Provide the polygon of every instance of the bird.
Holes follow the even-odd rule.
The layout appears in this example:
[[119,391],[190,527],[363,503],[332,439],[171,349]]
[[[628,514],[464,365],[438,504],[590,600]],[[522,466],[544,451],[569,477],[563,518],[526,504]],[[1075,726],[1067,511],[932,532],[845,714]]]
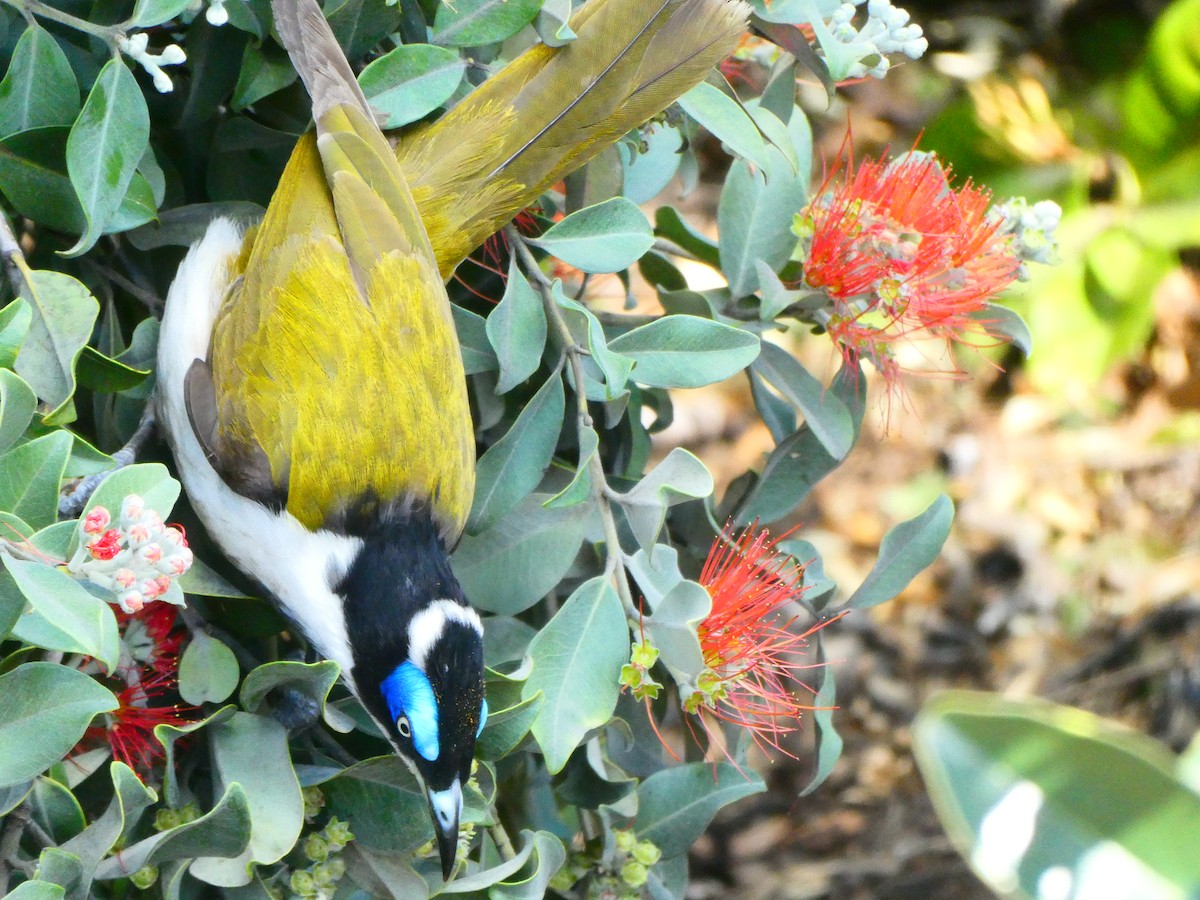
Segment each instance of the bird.
[[487,711],[484,693],[483,624],[452,572],[449,556],[462,534],[473,499],[475,444],[466,383],[445,283],[463,257],[550,186],[698,83],[744,31],[747,9],[739,0],[635,0],[590,0],[571,22],[579,37],[565,48],[533,47],[472,93],[440,121],[388,143],[316,0],[272,0],[276,31],[312,99],[314,128],[299,139],[261,222],[249,228],[217,217],[186,255],[167,294],[158,349],[158,418],[192,506],[225,556],[261,586],[321,654],[339,664],[344,681],[426,791],[444,879],[455,871],[463,794]]

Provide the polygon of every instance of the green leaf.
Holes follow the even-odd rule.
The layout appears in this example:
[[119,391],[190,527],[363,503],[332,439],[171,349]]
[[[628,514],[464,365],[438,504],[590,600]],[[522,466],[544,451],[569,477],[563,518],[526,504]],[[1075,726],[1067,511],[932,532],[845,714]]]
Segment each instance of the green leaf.
[[564,508],[583,502],[589,498],[592,488],[591,461],[599,451],[599,437],[594,427],[579,427],[579,457],[574,476],[568,485],[546,503],[548,508]]
[[37,880],[31,880],[18,885],[15,889],[5,895],[10,900],[61,900],[65,895],[64,888],[59,885]]
[[236,712],[236,706],[228,705],[219,709],[211,715],[201,720],[179,725],[160,724],[155,726],[154,735],[164,749],[165,756],[163,786],[164,799],[170,808],[177,808],[184,804],[176,771],[175,758],[175,745],[179,740],[208,726],[224,722]]
[[142,384],[150,374],[148,370],[139,370],[107,356],[89,345],[85,345],[78,361],[77,374],[80,385],[97,392],[115,393],[130,390]]
[[805,416],[805,422],[831,456],[842,460],[852,447],[855,437],[855,429],[848,410],[836,394],[828,390],[787,351],[764,340],[761,353],[752,365],[753,370],[777,390]]
[[0,510],[17,515],[36,530],[54,522],[57,517],[59,489],[72,444],[72,436],[64,430],[59,430],[23,444],[0,455]]
[[15,369],[29,384],[50,410],[44,415],[48,423],[59,424],[66,418],[66,407],[75,392],[75,364],[90,338],[99,310],[99,304],[84,285],[70,276],[59,272],[38,270],[30,272],[24,286],[23,297],[30,304],[33,314],[29,330],[16,361]]
[[177,583],[185,594],[232,599],[251,599],[249,595],[233,585],[217,572],[198,558],[193,558],[193,563],[186,572],[177,579]]
[[693,388],[721,381],[746,367],[759,355],[760,339],[750,332],[707,319],[684,315],[668,315],[632,330],[612,340],[609,344],[610,349],[636,362],[632,377],[639,383],[654,387]]
[[0,453],[8,449],[22,436],[33,417],[37,403],[36,395],[26,382],[13,372],[6,369],[0,369]]
[[35,879],[61,886],[65,890],[74,890],[83,878],[83,862],[75,855],[55,847],[46,847],[41,852],[35,872]]
[[619,680],[621,667],[628,661],[629,635],[622,606],[610,581],[603,575],[586,582],[577,589],[530,644],[529,653],[534,668],[522,689],[522,698],[530,698],[540,692],[545,695],[545,704],[532,726],[532,732],[543,752],[547,768],[553,774],[561,771],[570,755],[589,730],[605,724],[613,714],[620,691]]
[[954,511],[953,504],[947,496],[941,494],[929,508],[916,517],[892,528],[883,539],[877,561],[862,583],[846,602],[848,608],[867,608],[889,600],[905,588],[915,576],[928,567],[937,557],[950,532]]
[[[31,609],[17,623],[13,634],[29,643],[48,649],[88,655],[103,664],[108,673],[114,673],[120,658],[120,638],[115,617],[109,604],[90,593],[77,581],[62,571],[47,564],[4,556],[3,564],[15,588],[29,601]],[[0,590],[10,590],[10,586],[5,584]]]
[[518,873],[517,877],[501,881],[488,890],[491,900],[542,900],[547,894],[547,889],[553,877],[566,862],[567,852],[559,838],[546,831],[531,832],[523,829],[522,834],[527,846],[532,844],[534,852],[529,863]]
[[337,731],[345,733],[353,729],[353,722],[333,706],[328,705],[328,696],[340,674],[340,667],[334,661],[324,660],[311,664],[287,660],[271,662],[258,666],[246,676],[239,693],[239,702],[248,712],[258,712],[270,690],[294,690],[312,699],[318,706],[327,723]]
[[83,831],[86,826],[86,819],[80,804],[68,788],[51,778],[41,775],[35,780],[33,790],[30,796],[35,821],[53,838],[56,844],[61,844]]
[[401,20],[401,4],[378,3],[374,0],[339,0],[336,4],[329,4],[330,12],[328,16],[329,24],[340,45],[344,48],[347,57],[352,60],[359,59],[383,40],[386,36],[395,32]]
[[121,205],[140,160],[149,143],[149,115],[145,100],[132,73],[120,58],[114,58],[104,65],[71,131],[67,143],[67,168],[87,221],[87,230],[65,255],[76,257],[92,247]]
[[812,721],[817,741],[817,759],[812,778],[798,796],[809,796],[828,778],[842,753],[844,743],[835,726],[834,713],[838,711],[836,704],[836,688],[833,666],[824,663],[824,655],[819,651],[816,660],[823,674],[820,688],[813,700]]
[[457,0],[453,5],[442,4],[437,7],[433,30],[433,37],[436,44],[453,47],[472,47],[500,42],[515,34],[523,27],[531,22],[541,6],[542,0]]
[[645,152],[631,152],[622,154],[624,165],[624,185],[623,194],[636,204],[645,203],[657,196],[670,182],[679,168],[683,143],[683,137],[677,128],[657,123],[641,131],[641,137],[645,144]]
[[0,83],[0,138],[31,129],[46,126],[70,125],[79,110],[79,89],[76,79],[65,54],[55,38],[37,24],[31,23],[22,34],[13,52],[6,75]]
[[560,280],[556,280],[551,287],[556,304],[566,312],[567,323],[573,337],[588,348],[589,357],[585,361],[585,373],[590,366],[593,377],[602,377],[604,382],[604,392],[593,395],[588,389],[587,379],[583,388],[589,399],[614,400],[623,395],[627,381],[634,365],[634,360],[614,352],[609,348],[603,328],[597,317],[583,305],[566,296]]
[[380,127],[387,129],[399,128],[416,121],[443,105],[456,91],[466,70],[466,61],[454,50],[428,44],[403,44],[371,62],[360,74],[358,80],[364,94],[376,113],[381,114]]
[[555,371],[527,404],[504,437],[486,451],[478,461],[475,497],[468,524],[468,531],[476,535],[492,526],[537,487],[552,459],[562,425],[565,403],[565,396],[560,374]]
[[698,625],[712,612],[712,599],[708,591],[696,581],[681,580],[653,605],[653,613],[644,619],[644,626],[651,643],[660,650],[660,660],[668,669],[684,695],[697,689],[696,680],[707,668],[698,636]]
[[625,494],[618,494],[616,498],[624,511],[640,547],[647,552],[653,547],[662,528],[668,506],[687,500],[705,498],[712,494],[714,485],[712,476],[702,461],[686,450],[676,447],[652,471]]
[[195,631],[180,661],[178,670],[180,695],[187,703],[197,706],[206,702],[220,703],[229,697],[237,687],[240,675],[240,671],[237,660],[233,653],[225,644],[201,631]]
[[145,29],[166,23],[180,15],[192,5],[192,0],[137,0],[129,24],[132,28]]
[[983,308],[969,317],[980,323],[987,333],[1009,342],[1016,347],[1027,357],[1033,352],[1033,339],[1029,327],[1018,313],[1006,307],[993,303],[987,303]]
[[572,10],[571,0],[544,0],[542,5],[534,21],[534,26],[542,43],[550,47],[564,46],[576,38],[576,34],[568,25]]
[[757,774],[750,770],[740,771],[730,763],[722,762],[715,764],[699,762],[662,770],[645,779],[638,787],[638,815],[633,827],[639,839],[651,841],[660,848],[664,859],[682,855],[698,839],[714,816],[723,806],[742,798],[765,790],[765,785]]
[[472,604],[482,611],[514,616],[534,604],[559,583],[575,560],[592,511],[591,506],[582,504],[562,509],[543,508],[546,495],[531,494],[492,527],[478,535],[464,535],[452,558],[452,568]]
[[286,730],[277,721],[239,711],[225,721],[208,728],[217,785],[223,794],[235,783],[243,788],[252,826],[249,844],[244,857],[258,863],[274,863],[292,849],[302,828],[304,817],[301,792],[289,755]]
[[262,99],[292,84],[298,76],[285,51],[272,44],[256,45],[252,43],[246,46],[232,100],[232,108],[236,111],[241,111]]
[[117,708],[117,701],[113,694],[93,679],[78,671],[53,663],[34,662],[27,663],[0,677],[0,695],[5,698],[0,707],[0,786],[16,784],[33,778],[66,755],[81,738],[94,716]]
[[757,124],[736,101],[711,84],[702,82],[678,99],[678,103],[688,115],[730,148],[733,152],[763,169],[770,171],[772,164],[772,158]]
[[685,220],[677,210],[670,206],[662,206],[655,212],[655,229],[661,236],[673,242],[714,269],[719,270],[719,249],[717,244]]
[[222,217],[229,218],[239,223],[255,222],[262,218],[264,210],[257,204],[245,200],[207,203],[197,203],[162,211],[157,222],[151,222],[129,233],[125,236],[136,249],[146,251],[165,246],[189,247],[202,238],[213,220]]
[[335,778],[321,785],[326,798],[326,811],[344,821],[350,821],[356,837],[355,845],[386,854],[408,853],[434,838],[427,801],[415,778],[399,758],[393,755],[366,760],[348,768]]
[[636,204],[624,197],[615,197],[571,214],[551,227],[539,238],[528,241],[572,266],[589,273],[616,272],[629,267],[653,245],[654,237],[649,223]]
[[914,751],[935,807],[952,841],[984,882],[1001,895],[1047,896],[1043,889],[1051,880],[1065,888],[1055,896],[1155,898],[1185,898],[1200,893],[1200,857],[1195,852],[1195,822],[1200,820],[1200,798],[1178,781],[1173,772],[1175,760],[1166,748],[1147,737],[1083,711],[1031,699],[1009,699],[982,693],[958,691],[940,694],[926,705],[913,725]]
[[15,363],[19,351],[31,324],[32,312],[30,305],[20,297],[14,299],[0,311],[0,368],[11,369]]
[[[520,851],[510,858],[493,867],[458,876],[444,887],[440,894],[456,894],[484,890],[520,870],[528,860],[534,849],[534,842],[526,839]],[[523,835],[530,836],[529,832],[524,830]]]
[[513,751],[529,731],[544,705],[545,699],[543,693],[537,692],[506,708],[493,710],[493,704],[489,699],[489,714],[483,731],[479,736],[476,752],[480,759],[498,761]]
[[[807,198],[809,174],[807,160],[799,176],[777,146],[768,146],[765,152],[771,163],[767,169],[752,169],[746,160],[735,160],[724,183],[718,206],[718,227],[721,266],[735,299],[752,293],[760,287],[756,263],[761,261],[776,273],[787,262],[796,246],[797,238],[791,231],[792,218],[804,205]],[[760,123],[771,122],[783,128],[773,114],[764,110],[756,110]],[[807,121],[803,115],[794,116],[795,129],[807,134]],[[781,137],[791,145],[790,128]]]
[[107,808],[84,832],[62,845],[61,849],[74,855],[82,862],[83,878],[72,895],[81,898],[94,896],[90,890],[93,874],[100,861],[121,841],[128,839],[138,824],[144,810],[158,799],[155,792],[144,785],[128,766],[120,762],[114,762],[108,767],[113,786],[112,799]]
[[485,318],[452,303],[452,313],[457,334],[459,339],[462,358],[466,375],[471,375],[498,369],[499,364],[488,338]]
[[506,393],[529,378],[538,368],[546,342],[548,326],[544,309],[540,299],[521,272],[514,254],[510,265],[504,295],[488,317],[486,326],[488,338],[495,351],[500,367],[500,376],[496,388],[497,395]]
[[96,878],[102,880],[126,878],[146,866],[159,866],[166,862],[201,857],[238,858],[247,848],[251,835],[252,823],[248,801],[243,787],[236,783],[229,786],[214,807],[204,815],[170,830],[156,834],[123,848],[121,852],[103,861],[96,871]]

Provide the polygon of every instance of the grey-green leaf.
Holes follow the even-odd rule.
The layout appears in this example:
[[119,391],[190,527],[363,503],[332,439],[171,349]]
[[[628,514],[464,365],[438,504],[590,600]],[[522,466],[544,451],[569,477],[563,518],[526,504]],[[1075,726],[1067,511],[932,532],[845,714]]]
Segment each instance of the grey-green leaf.
[[140,160],[149,143],[149,115],[144,97],[134,77],[122,59],[114,58],[104,65],[71,131],[67,143],[67,169],[87,221],[87,230],[66,254],[76,257],[92,247],[121,205]]
[[529,698],[540,692],[546,696],[545,704],[533,724],[532,732],[543,752],[547,768],[552,774],[561,771],[573,751],[589,730],[603,725],[611,717],[619,695],[620,668],[628,661],[629,635],[621,602],[607,577],[599,576],[586,582],[578,588],[534,639],[529,648],[533,669],[522,690],[522,697]]
[[845,458],[855,439],[854,426],[845,405],[834,392],[828,390],[787,351],[764,340],[761,353],[752,365],[753,370],[775,388],[804,415],[806,423],[829,453],[836,459]]
[[37,402],[36,394],[21,377],[8,369],[0,369],[0,452],[9,449],[24,433],[26,428],[32,420]]
[[500,364],[500,376],[496,389],[496,394],[503,394],[524,381],[537,370],[545,345],[548,327],[544,308],[540,299],[521,272],[514,254],[509,269],[507,282],[503,298],[487,318],[487,333]]
[[740,371],[756,359],[760,350],[760,339],[753,333],[711,320],[689,315],[668,315],[632,330],[608,342],[610,349],[635,361],[633,379],[639,383],[654,387],[694,388],[720,381]]
[[78,84],[65,54],[53,36],[35,23],[29,25],[21,36],[13,52],[7,73],[0,83],[0,138],[37,127],[71,124],[80,108]]
[[953,519],[954,506],[947,496],[940,495],[929,508],[916,517],[898,525],[889,531],[882,541],[878,559],[864,581],[845,603],[850,608],[866,608],[886,601],[895,596],[936,559],[949,534]]
[[371,62],[359,75],[359,83],[374,111],[381,116],[380,127],[387,129],[398,128],[420,119],[444,104],[460,85],[467,63],[455,50],[428,44],[403,44]]
[[772,164],[771,157],[767,152],[768,146],[754,121],[738,103],[713,85],[703,82],[685,94],[677,101],[687,114],[725,144],[735,153],[764,169],[769,170]]
[[565,395],[560,374],[554,371],[525,407],[504,437],[486,451],[478,462],[476,491],[467,529],[476,534],[487,529],[507,513],[536,488],[552,459],[562,425],[565,402]]
[[704,761],[662,770],[645,779],[637,788],[639,814],[633,826],[639,838],[651,841],[659,847],[665,859],[683,854],[702,833],[717,812],[728,803],[765,790],[765,786],[760,777],[750,769],[741,770],[729,763],[722,762],[712,765]]
[[580,504],[566,508],[544,508],[547,495],[531,494],[491,528],[476,536],[465,535],[452,558],[452,567],[471,602],[481,610],[506,615],[515,615],[531,606],[557,585],[575,560],[592,510],[590,505]]
[[433,30],[433,37],[436,44],[453,47],[470,47],[500,42],[511,36],[533,20],[541,6],[541,0],[457,0],[454,4],[442,4],[437,7]]
[[132,27],[144,29],[165,23],[178,16],[192,5],[192,0],[137,0],[129,24]]
[[528,241],[570,265],[590,273],[617,272],[629,267],[653,245],[653,234],[649,222],[636,204],[624,197],[616,197],[573,213],[554,225],[539,238]]
[[179,663],[179,694],[186,702],[197,706],[206,702],[220,703],[229,697],[237,687],[240,672],[237,660],[232,651],[225,644],[201,631],[195,631]]
[[5,698],[0,707],[0,787],[30,780],[63,757],[81,738],[94,716],[117,708],[116,697],[95,680],[76,670],[53,663],[27,663],[0,677],[0,695]]
[[640,547],[647,552],[651,552],[665,519],[667,507],[682,501],[707,497],[712,493],[714,485],[712,476],[702,461],[686,450],[676,447],[645,477],[626,493],[616,497],[624,511]]
[[101,663],[109,673],[114,672],[120,657],[120,640],[115,617],[109,605],[86,590],[81,584],[61,570],[43,563],[3,556],[3,564],[16,589],[29,601],[31,610],[19,619],[13,634],[29,643],[49,649],[91,656]]
[[90,337],[99,311],[99,304],[84,285],[72,277],[63,273],[45,270],[31,271],[24,285],[23,295],[33,312],[29,330],[17,358],[14,369],[29,383],[48,409],[44,417],[52,422],[65,417],[65,408],[76,388],[75,365]]
[[39,529],[53,523],[57,517],[59,488],[70,453],[73,441],[71,434],[64,430],[58,430],[9,450],[0,457],[0,511],[8,512],[18,516],[34,528]]

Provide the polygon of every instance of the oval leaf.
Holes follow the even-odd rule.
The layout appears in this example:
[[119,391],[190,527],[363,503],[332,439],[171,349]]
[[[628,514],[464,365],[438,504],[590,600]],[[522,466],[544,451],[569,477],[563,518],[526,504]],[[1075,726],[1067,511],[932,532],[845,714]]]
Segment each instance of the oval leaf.
[[380,127],[386,129],[398,128],[420,119],[444,104],[460,85],[467,64],[456,51],[428,44],[404,44],[370,63],[359,76],[359,83],[369,103],[380,118]]
[[435,41],[438,45],[456,47],[471,47],[500,42],[511,36],[533,20],[541,6],[543,0],[456,0],[455,4],[440,4],[437,8],[433,31]]
[[500,364],[500,376],[496,389],[497,394],[506,393],[532,375],[538,368],[546,342],[548,326],[544,309],[540,299],[521,272],[514,254],[510,264],[504,295],[487,320],[487,333]]
[[531,729],[544,755],[547,768],[553,774],[562,770],[572,752],[588,731],[606,723],[613,714],[620,692],[620,670],[629,658],[629,634],[620,600],[609,580],[601,575],[580,586],[532,641],[528,651],[534,667],[522,690],[522,697],[528,699],[541,692],[545,697],[545,702]]
[[936,559],[949,534],[954,512],[953,504],[947,496],[941,494],[924,513],[891,529],[882,541],[878,559],[863,582],[845,604],[852,608],[866,608],[889,600],[902,591],[913,579]]
[[55,420],[73,395],[76,387],[75,365],[90,337],[99,311],[99,304],[84,285],[70,276],[59,272],[39,270],[28,273],[23,293],[33,312],[31,323],[14,368],[25,379],[51,411],[45,415],[48,420]]
[[118,708],[115,696],[95,680],[75,670],[53,663],[34,662],[25,664],[0,677],[0,694],[5,700],[0,706],[0,786],[17,784],[31,779],[62,758],[81,738],[94,716]]
[[21,36],[13,52],[6,75],[0,83],[0,138],[41,126],[70,125],[79,109],[79,89],[76,79],[65,54],[55,39],[47,31],[36,24],[30,24]]
[[572,266],[589,273],[616,272],[627,268],[639,259],[653,244],[653,233],[647,218],[633,202],[623,197],[616,197],[571,214],[550,228],[539,238],[528,241]]
[[134,77],[122,59],[114,58],[105,64],[69,134],[66,155],[68,172],[87,221],[87,230],[65,255],[78,256],[92,247],[121,205],[140,160],[149,143],[149,115],[145,100]]
[[237,687],[240,673],[236,657],[225,644],[201,631],[196,630],[179,663],[179,694],[186,702],[197,706],[205,702],[220,703],[230,696]]
[[741,771],[725,761],[717,764],[698,762],[687,765],[669,768],[653,774],[639,785],[637,791],[639,812],[634,827],[639,838],[656,843],[665,859],[681,855],[697,840],[717,812],[728,803],[765,790],[761,777],[749,770]]
[[994,695],[959,691],[940,694],[921,711],[914,726],[914,751],[937,810],[953,842],[982,880],[1002,895],[1049,896],[1040,889],[1052,880],[1061,887],[1053,896],[1162,898],[1191,897],[1200,893],[1200,855],[1196,854],[1195,823],[1200,820],[1200,798],[1174,777],[1174,757],[1157,742],[1083,711],[1034,700],[1007,699]]
[[708,319],[685,315],[668,315],[632,330],[609,342],[610,349],[636,361],[632,378],[639,383],[654,387],[694,388],[723,380],[740,371],[756,359],[760,351],[760,339],[752,333]]

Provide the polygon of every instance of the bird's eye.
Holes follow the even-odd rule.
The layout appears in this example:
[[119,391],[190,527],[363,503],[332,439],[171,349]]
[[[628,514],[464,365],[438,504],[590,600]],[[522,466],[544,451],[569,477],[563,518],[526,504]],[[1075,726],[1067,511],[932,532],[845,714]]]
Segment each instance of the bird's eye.
[[403,716],[398,717],[395,724],[398,732],[403,738],[411,738],[411,729],[409,721],[407,717],[402,715]]

